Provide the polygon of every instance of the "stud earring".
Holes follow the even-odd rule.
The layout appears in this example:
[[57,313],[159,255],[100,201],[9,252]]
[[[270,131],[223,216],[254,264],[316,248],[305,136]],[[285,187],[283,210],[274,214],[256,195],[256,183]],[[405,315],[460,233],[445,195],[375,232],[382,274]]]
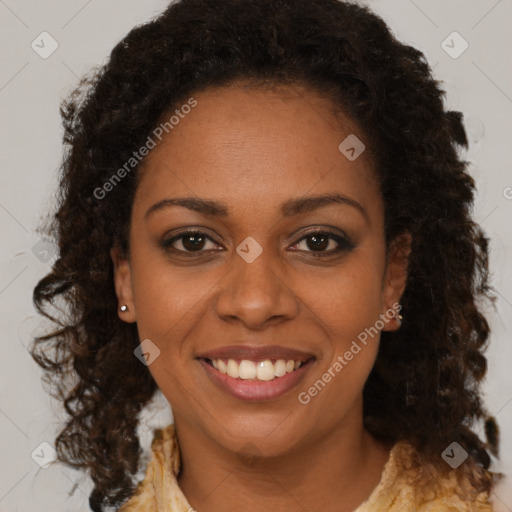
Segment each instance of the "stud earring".
[[401,326],[402,320],[403,320],[403,316],[401,314],[397,314],[395,317],[397,321],[399,326]]
[[126,305],[121,305],[120,307],[120,311],[123,312],[127,312],[128,310],[128,306]]

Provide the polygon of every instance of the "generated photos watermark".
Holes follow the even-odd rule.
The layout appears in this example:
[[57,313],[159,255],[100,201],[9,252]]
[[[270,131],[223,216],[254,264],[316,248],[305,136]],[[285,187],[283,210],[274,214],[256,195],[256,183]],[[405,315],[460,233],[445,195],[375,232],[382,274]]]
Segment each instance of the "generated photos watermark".
[[157,126],[147,138],[145,143],[136,151],[133,152],[131,157],[107,180],[101,186],[94,189],[93,195],[98,200],[102,200],[137,166],[162,139],[164,135],[170,133],[180,122],[198,103],[196,99],[192,97],[179,108],[175,112],[167,121]]
[[398,315],[402,307],[397,301],[385,313],[380,315],[378,320],[370,327],[368,327],[358,334],[357,340],[353,340],[349,349],[344,352],[343,356],[338,356],[336,360],[307,391],[303,391],[298,394],[298,401],[303,405],[309,404],[313,398],[319,394],[334,377],[341,372],[368,343],[369,339],[372,339],[377,336],[387,323]]

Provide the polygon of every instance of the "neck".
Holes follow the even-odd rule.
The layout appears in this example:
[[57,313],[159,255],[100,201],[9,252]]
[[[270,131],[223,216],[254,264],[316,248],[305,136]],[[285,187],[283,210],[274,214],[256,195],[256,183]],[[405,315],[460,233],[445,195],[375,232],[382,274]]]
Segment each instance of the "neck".
[[264,457],[248,453],[243,455],[234,453],[221,446],[203,432],[195,429],[192,425],[182,422],[176,416],[175,421],[183,464],[177,482],[191,505],[199,512],[220,512],[242,510],[256,512],[272,510],[276,512],[287,511],[321,510],[325,512],[351,512],[368,497],[380,480],[384,466],[389,457],[390,447],[377,442],[364,428],[361,422],[337,428],[304,442],[299,448],[280,456]]

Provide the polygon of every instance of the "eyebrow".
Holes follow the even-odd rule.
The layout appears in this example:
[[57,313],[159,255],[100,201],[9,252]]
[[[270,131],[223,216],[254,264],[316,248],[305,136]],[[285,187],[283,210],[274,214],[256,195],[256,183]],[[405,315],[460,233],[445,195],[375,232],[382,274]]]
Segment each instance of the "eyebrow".
[[[369,223],[369,218],[366,211],[360,203],[349,197],[339,193],[332,193],[332,194],[312,196],[288,200],[281,205],[281,212],[284,217],[289,217],[310,212],[322,207],[334,204],[348,205],[358,210],[365,218]],[[184,197],[180,198],[167,198],[159,201],[150,207],[147,211],[144,217],[145,219],[152,214],[157,211],[177,206],[191,210],[206,216],[211,216],[224,217],[228,216],[228,208],[225,203],[191,197]]]

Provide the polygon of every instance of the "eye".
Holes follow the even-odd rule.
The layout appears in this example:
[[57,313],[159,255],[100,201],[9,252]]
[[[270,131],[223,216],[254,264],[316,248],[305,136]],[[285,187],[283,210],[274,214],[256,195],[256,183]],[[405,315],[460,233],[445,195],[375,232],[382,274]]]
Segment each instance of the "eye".
[[[198,231],[190,230],[181,233],[171,238],[161,242],[161,246],[166,250],[170,250],[176,253],[180,253],[185,256],[193,256],[193,253],[199,253],[214,250],[218,250],[218,245],[208,236],[204,232]],[[211,245],[208,247],[208,242]]]
[[[355,246],[348,237],[326,231],[315,230],[308,233],[291,247],[293,251],[310,253],[315,257],[326,257],[346,251],[352,250]],[[205,232],[197,230],[189,230],[180,233],[168,239],[162,241],[160,244],[164,250],[169,251],[181,256],[190,257],[194,257],[199,256],[203,253],[222,250]]]
[[299,240],[293,247],[297,247],[293,250],[308,252],[312,253],[313,256],[320,257],[330,256],[345,251],[352,250],[355,246],[348,237],[342,236],[331,232],[323,231],[311,231]]

